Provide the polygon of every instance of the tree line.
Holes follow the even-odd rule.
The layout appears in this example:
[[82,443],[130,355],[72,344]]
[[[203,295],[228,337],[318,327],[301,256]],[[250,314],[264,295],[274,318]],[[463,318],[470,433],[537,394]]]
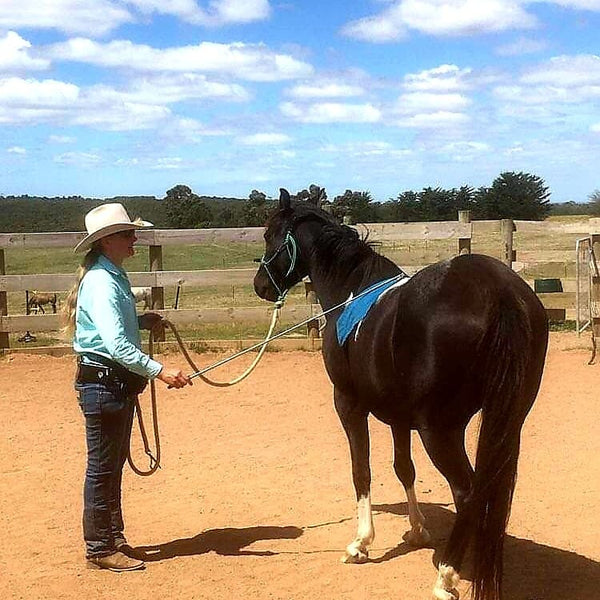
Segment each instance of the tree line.
[[[293,196],[299,200],[312,199],[340,220],[351,223],[366,222],[391,222],[456,220],[458,211],[470,209],[473,220],[510,218],[525,220],[541,220],[550,214],[600,214],[600,190],[591,194],[587,204],[568,203],[549,204],[550,192],[541,177],[523,172],[503,172],[487,187],[474,188],[467,186],[449,189],[426,187],[419,191],[405,191],[385,202],[375,202],[369,191],[347,190],[342,194],[330,199],[325,189],[313,183]],[[188,186],[180,184],[168,190],[163,198],[148,196],[92,199],[79,196],[44,198],[29,196],[0,196],[0,232],[79,231],[83,229],[83,216],[92,208],[106,202],[120,202],[125,206],[132,218],[139,216],[154,223],[159,228],[209,228],[263,226],[269,214],[277,205],[277,200],[270,198],[262,191],[252,190],[247,199],[202,196],[197,194]]]

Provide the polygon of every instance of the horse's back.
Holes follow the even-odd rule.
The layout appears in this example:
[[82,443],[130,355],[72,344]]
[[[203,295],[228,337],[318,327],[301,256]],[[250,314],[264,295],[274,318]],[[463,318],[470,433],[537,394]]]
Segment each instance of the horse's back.
[[520,277],[498,260],[482,255],[463,255],[430,266],[417,273],[408,283],[383,297],[367,316],[356,336],[351,336],[344,348],[334,347],[337,343],[330,334],[326,340],[325,360],[334,384],[347,388],[369,405],[369,410],[383,420],[410,419],[417,427],[419,421],[429,421],[435,413],[435,419],[451,418],[466,421],[481,405],[482,373],[487,371],[491,362],[503,358],[490,355],[497,350],[498,327],[502,329],[502,348],[513,353],[519,350],[527,353],[527,360],[538,385],[547,343],[547,321],[544,309],[532,290]]

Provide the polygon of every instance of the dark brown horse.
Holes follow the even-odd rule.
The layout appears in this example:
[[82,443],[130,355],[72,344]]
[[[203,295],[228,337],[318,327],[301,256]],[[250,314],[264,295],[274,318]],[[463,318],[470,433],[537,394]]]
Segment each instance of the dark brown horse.
[[[497,600],[501,595],[502,549],[515,484],[522,426],[537,394],[543,369],[548,337],[546,311],[528,285],[500,261],[483,255],[464,255],[429,266],[407,280],[396,265],[373,250],[353,229],[338,224],[329,214],[308,203],[291,203],[289,194],[282,189],[279,209],[268,221],[265,233],[265,253],[253,283],[258,296],[274,302],[308,274],[325,311],[391,277],[389,288],[355,325],[350,318],[351,334],[341,341],[335,324],[349,319],[342,306],[328,315],[323,337],[324,362],[334,386],[334,404],[349,442],[358,508],[357,537],[347,546],[345,561],[358,563],[368,560],[368,546],[374,539],[370,494],[368,414],[390,425],[394,443],[394,468],[408,495],[410,530],[404,539],[417,546],[430,540],[414,491],[415,472],[410,449],[410,430],[417,430],[432,461],[449,482],[458,514],[440,563],[433,596],[442,600],[453,600],[457,595],[458,574],[468,549],[473,548],[473,596],[478,600]],[[475,413],[481,410],[481,423],[475,467],[471,466],[464,447],[464,430]]]

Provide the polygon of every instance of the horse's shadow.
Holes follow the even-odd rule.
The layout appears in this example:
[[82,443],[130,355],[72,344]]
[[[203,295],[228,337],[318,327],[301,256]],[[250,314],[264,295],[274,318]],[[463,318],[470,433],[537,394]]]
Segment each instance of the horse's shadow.
[[[600,563],[575,553],[508,535],[505,542],[504,600],[590,600],[597,597],[600,584]],[[292,526],[256,526],[243,528],[225,528],[208,530],[192,537],[179,539],[156,545],[139,546],[132,550],[136,556],[149,562],[213,552],[226,556],[274,556],[280,552],[267,550],[262,551],[244,550],[256,541],[267,540],[298,539],[310,526],[303,528]],[[443,505],[422,503],[420,507],[426,518],[428,529],[434,536],[430,546],[434,551],[433,562],[437,566],[454,520],[454,514]],[[404,541],[378,557],[370,558],[370,563],[383,563],[415,550]],[[373,505],[374,512],[383,512],[404,516],[408,514],[407,503]],[[465,579],[469,580],[469,570],[467,565],[461,573]]]
[[207,530],[193,537],[179,539],[156,545],[138,546],[133,549],[135,556],[149,562],[184,556],[199,555],[213,551],[219,555],[230,556],[271,556],[278,553],[269,550],[263,551],[244,550],[244,548],[260,540],[294,539],[302,536],[303,530],[293,526],[257,526],[244,528],[226,528]]
[[[504,561],[503,600],[588,600],[599,597],[600,577],[600,563],[572,552],[540,544],[529,540],[507,535],[505,540]],[[442,505],[422,503],[420,507],[426,518],[428,529],[434,537],[430,546],[434,549],[433,563],[437,566],[454,520],[454,514]],[[405,541],[378,558],[371,559],[373,563],[384,562],[414,550]],[[408,505],[405,503],[373,505],[374,511],[386,512],[404,516],[408,514]],[[468,565],[461,575],[469,580]]]

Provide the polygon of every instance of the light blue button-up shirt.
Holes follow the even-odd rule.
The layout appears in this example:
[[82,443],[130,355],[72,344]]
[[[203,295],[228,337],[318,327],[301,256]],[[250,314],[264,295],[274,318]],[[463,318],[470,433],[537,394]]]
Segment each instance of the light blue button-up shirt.
[[141,339],[135,306],[135,302],[128,277],[123,269],[114,265],[105,255],[101,255],[97,261],[84,276],[79,286],[77,303],[75,336],[73,345],[76,354],[94,353],[116,361],[131,371],[148,378],[155,378],[160,372],[163,366],[141,351]]

